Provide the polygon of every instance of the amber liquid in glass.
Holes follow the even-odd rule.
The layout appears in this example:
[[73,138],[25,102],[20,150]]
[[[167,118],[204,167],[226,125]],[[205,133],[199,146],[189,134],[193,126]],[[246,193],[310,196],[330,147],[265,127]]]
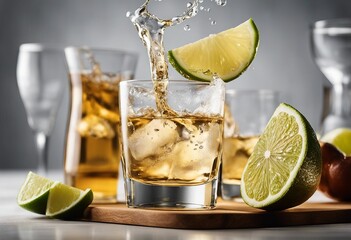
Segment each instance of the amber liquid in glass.
[[203,184],[212,181],[217,174],[219,167],[220,161],[218,152],[222,149],[223,117],[217,116],[210,117],[206,116],[183,116],[181,117],[158,118],[156,117],[136,117],[128,119],[128,150],[129,148],[127,170],[131,179],[146,184],[174,186],[195,185]]
[[72,105],[68,131],[67,135],[65,163],[65,183],[81,189],[91,188],[94,193],[94,201],[116,201],[118,178],[118,172],[121,154],[121,149],[119,137],[120,133],[119,99],[119,84],[121,77],[115,74],[103,74],[86,73],[82,74],[71,74],[71,99]]
[[223,156],[222,161],[223,159],[222,179],[223,183],[228,184],[240,184],[242,173],[251,154],[252,154],[254,147],[258,140],[260,136],[247,136],[243,137],[239,136],[224,138],[223,152]]

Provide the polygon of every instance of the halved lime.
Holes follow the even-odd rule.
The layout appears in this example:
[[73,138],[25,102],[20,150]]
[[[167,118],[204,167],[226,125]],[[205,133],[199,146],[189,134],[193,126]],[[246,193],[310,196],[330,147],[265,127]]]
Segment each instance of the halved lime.
[[321,139],[322,142],[327,142],[334,145],[336,147],[347,156],[351,156],[351,129],[347,128],[338,128],[336,129],[331,131],[324,135]]
[[93,199],[93,193],[91,189],[87,189],[84,191],[61,183],[57,182],[50,190],[46,212],[46,215],[50,217],[62,219],[73,219],[81,216],[86,208],[92,203]]
[[206,81],[210,81],[213,79],[213,75],[220,77],[223,81],[228,82],[238,77],[246,70],[253,60],[256,54],[259,42],[259,32],[253,20],[250,19],[238,26],[216,34],[212,34],[207,37],[197,41],[169,51],[168,54],[169,61],[176,70],[186,78],[194,80]]
[[38,175],[32,172],[29,172],[24,183],[21,188],[19,193],[17,197],[17,201],[18,205],[27,210],[36,213],[41,214],[45,214],[47,205],[47,201],[49,194],[50,189],[54,183],[54,181]]
[[260,208],[268,210],[281,210],[296,206],[306,201],[316,190],[320,181],[322,169],[322,163],[320,147],[314,131],[304,116],[290,105],[282,103],[278,106],[266,127],[254,149],[243,172],[241,187],[241,194],[244,201],[249,205],[256,208]]

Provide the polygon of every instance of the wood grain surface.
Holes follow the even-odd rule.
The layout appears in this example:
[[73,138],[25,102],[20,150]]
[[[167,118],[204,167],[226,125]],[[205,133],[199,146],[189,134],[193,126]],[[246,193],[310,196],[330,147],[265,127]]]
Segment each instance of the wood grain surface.
[[249,207],[245,203],[239,202],[225,202],[223,201],[218,203],[216,209],[210,210],[165,210],[128,208],[123,204],[92,204],[86,211],[83,220],[88,221],[123,224],[144,226],[183,229],[223,229],[246,228],[276,227],[306,225],[337,223],[351,223],[351,203],[328,202],[322,203],[307,202],[297,207],[283,211],[269,212]]

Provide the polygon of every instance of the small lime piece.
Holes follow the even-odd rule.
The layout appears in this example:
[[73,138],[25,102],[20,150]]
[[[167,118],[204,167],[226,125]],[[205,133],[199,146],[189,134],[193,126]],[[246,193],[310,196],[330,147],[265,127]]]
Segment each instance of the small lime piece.
[[253,20],[251,18],[238,26],[216,34],[212,34],[209,36],[197,41],[169,51],[168,54],[169,61],[176,70],[186,78],[193,80],[206,81],[211,81],[214,75],[216,75],[226,82],[232,81],[239,76],[246,70],[253,60],[256,54],[259,42],[259,32]]
[[32,172],[29,172],[24,183],[21,188],[19,193],[17,197],[17,201],[18,205],[27,210],[36,213],[41,214],[45,214],[47,205],[47,201],[49,194],[50,189],[54,183],[54,181],[38,175]]
[[93,193],[91,189],[87,189],[84,191],[61,183],[57,182],[50,190],[46,212],[46,215],[53,218],[66,219],[74,219],[80,217],[83,213],[86,208],[92,203],[93,199]]
[[333,130],[324,135],[321,139],[322,142],[327,142],[334,145],[336,147],[347,156],[351,156],[351,129],[345,128],[340,128]]
[[244,201],[249,205],[253,207],[269,210],[282,210],[296,206],[308,200],[316,190],[320,181],[322,169],[322,163],[320,147],[314,131],[304,116],[290,105],[282,103],[278,106],[266,127],[254,149],[243,172],[241,187],[241,194]]

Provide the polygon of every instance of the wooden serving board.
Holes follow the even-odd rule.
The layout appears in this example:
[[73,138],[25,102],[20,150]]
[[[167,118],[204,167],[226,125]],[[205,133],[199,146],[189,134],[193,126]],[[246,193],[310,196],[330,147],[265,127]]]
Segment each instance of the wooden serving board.
[[351,203],[325,202],[307,202],[297,207],[283,211],[269,212],[249,207],[245,203],[239,202],[225,202],[223,201],[218,203],[216,209],[210,210],[165,210],[143,209],[129,208],[120,203],[116,204],[93,204],[86,210],[84,220],[89,221],[110,223],[157,227],[183,229],[224,229],[247,228],[276,227],[304,225],[340,223],[351,223]]

